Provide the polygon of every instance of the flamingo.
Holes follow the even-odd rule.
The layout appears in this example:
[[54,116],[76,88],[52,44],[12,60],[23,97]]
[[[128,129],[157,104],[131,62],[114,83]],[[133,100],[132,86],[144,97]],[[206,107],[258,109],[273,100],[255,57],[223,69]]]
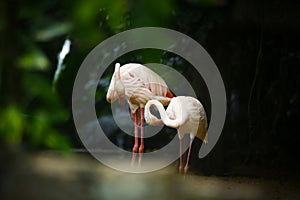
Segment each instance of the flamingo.
[[[190,141],[186,164],[184,168],[184,172],[187,173],[188,169],[188,165],[193,141],[195,136],[202,140],[205,143],[207,143],[207,119],[205,111],[200,101],[195,98],[187,96],[179,96],[172,98],[165,112],[163,105],[157,100],[152,100],[148,101],[145,107],[145,119],[148,124],[153,125],[162,125],[164,124],[169,127],[176,128],[180,142],[180,155],[179,172],[183,171],[182,170],[182,140],[186,133],[190,135]],[[150,106],[154,106],[159,112],[161,119],[159,119],[153,115],[150,110]]]
[[[143,153],[144,149],[144,107],[147,102],[152,99],[155,99],[162,103],[162,105],[168,105],[170,101],[173,96],[164,80],[156,73],[145,66],[136,63],[132,63],[126,64],[121,67],[119,63],[115,63],[115,70],[110,83],[106,97],[107,101],[111,103],[119,99],[119,103],[123,104],[124,97],[126,99],[129,105],[134,123],[134,132],[135,138],[134,145],[132,151],[134,153]],[[140,147],[138,144],[138,125],[141,124],[141,136]]]

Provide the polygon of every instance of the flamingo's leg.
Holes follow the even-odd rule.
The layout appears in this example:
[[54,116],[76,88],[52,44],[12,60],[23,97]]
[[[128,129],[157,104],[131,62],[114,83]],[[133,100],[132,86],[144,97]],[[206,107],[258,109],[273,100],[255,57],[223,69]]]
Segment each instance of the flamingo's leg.
[[134,129],[135,139],[134,146],[132,150],[133,153],[137,153],[138,151],[138,117],[136,113],[132,114],[134,115]]
[[141,114],[140,112],[141,116],[140,115],[141,123],[141,140],[139,149],[139,153],[143,153],[144,149],[144,108],[141,108]]
[[179,155],[180,153],[179,157],[180,155],[179,169],[179,173],[183,172],[182,171],[182,139],[178,139],[180,140],[180,150]]
[[187,173],[188,169],[189,159],[190,161],[190,156],[192,145],[193,139],[192,138],[190,139],[189,150],[188,152],[186,164],[184,168],[184,172]]

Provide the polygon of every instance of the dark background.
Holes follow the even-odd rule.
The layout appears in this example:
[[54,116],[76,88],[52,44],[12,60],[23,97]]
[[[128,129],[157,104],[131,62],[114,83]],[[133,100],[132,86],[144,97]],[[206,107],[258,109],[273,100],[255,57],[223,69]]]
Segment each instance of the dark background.
[[[300,56],[299,42],[300,28],[300,5],[298,1],[286,1],[276,0],[272,1],[246,0],[242,1],[224,0],[180,0],[124,1],[120,0],[58,1],[29,1],[5,0],[0,2],[0,92],[0,139],[3,161],[7,162],[4,158],[14,149],[21,149],[20,152],[31,152],[50,150],[56,150],[70,152],[74,149],[83,148],[73,123],[71,108],[72,87],[78,69],[86,56],[94,47],[107,38],[122,31],[138,27],[155,26],[173,29],[188,35],[201,44],[211,56],[218,67],[224,81],[227,95],[227,116],[225,126],[220,139],[213,150],[206,158],[199,160],[197,155],[201,142],[197,140],[194,145],[190,170],[196,174],[227,176],[242,175],[242,176],[299,179],[299,142]],[[124,63],[131,62],[147,63],[154,62],[166,64],[184,74],[190,81],[210,115],[210,100],[204,85],[199,83],[201,78],[193,70],[186,61],[173,54],[154,50],[146,50],[129,53],[118,60]],[[98,117],[109,116],[110,105],[104,100],[113,69],[112,65],[102,78],[103,84],[99,84],[96,97]],[[66,38],[72,41],[71,50],[64,61],[65,69],[61,70],[57,81],[52,81],[57,65],[57,57]],[[166,129],[167,134],[146,141],[146,149],[159,148],[177,133],[172,129]],[[133,139],[128,136],[122,136],[123,149],[131,149]],[[116,142],[121,132],[116,128],[112,128],[109,134],[112,141]]]

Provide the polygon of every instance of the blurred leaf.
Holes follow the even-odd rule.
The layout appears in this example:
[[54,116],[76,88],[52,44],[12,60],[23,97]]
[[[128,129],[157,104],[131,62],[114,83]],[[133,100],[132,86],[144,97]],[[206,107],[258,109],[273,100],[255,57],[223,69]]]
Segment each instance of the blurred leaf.
[[54,122],[52,117],[48,115],[50,113],[44,111],[38,110],[34,115],[34,116],[30,122],[30,125],[28,133],[28,138],[30,142],[32,145],[37,147],[39,146],[43,146],[54,149],[59,149],[66,150],[70,149],[70,142],[67,137],[66,137],[61,133],[57,131],[53,128]]
[[24,129],[24,123],[22,119],[22,114],[20,110],[15,106],[10,106],[6,107],[0,114],[0,137],[2,138],[10,144],[20,144],[21,140],[22,140],[22,136]]
[[[54,126],[58,117],[53,117],[54,114],[48,111],[39,110],[30,116],[26,116],[22,113],[20,109],[15,106],[11,105],[3,110],[0,114],[0,137],[3,142],[10,144],[15,144],[19,145],[24,140],[29,144],[34,147],[45,147],[54,149],[69,150],[71,146],[69,139],[61,133],[55,130]],[[26,135],[24,138],[24,134]]]
[[[42,114],[43,112],[47,116],[47,120],[51,122],[52,123],[58,123],[67,119],[69,115],[69,113],[63,108],[59,97],[58,94],[52,91],[52,87],[49,80],[49,82],[41,76],[37,74],[30,73],[26,73],[24,77],[24,81],[23,83],[24,89],[26,92],[26,94],[32,101],[36,99],[39,102],[34,102],[34,104],[29,108],[32,113],[43,118],[44,114]],[[39,113],[34,113],[35,111]],[[34,83],[36,84],[31,84]]]
[[33,119],[30,124],[28,133],[28,137],[30,142],[33,146],[37,146],[43,143],[44,143],[45,137],[49,129],[47,116],[44,114],[38,114],[40,115],[35,115]]
[[225,0],[186,0],[190,3],[202,6],[218,6],[223,5],[225,4]]
[[22,56],[20,56],[18,60],[18,64],[21,68],[29,70],[40,70],[44,71],[48,69],[50,64],[48,59],[44,53],[39,49],[35,47],[29,47],[29,51],[25,52]]
[[113,3],[111,3],[111,1],[106,0],[105,3],[106,3],[105,7],[107,7],[107,14],[106,19],[111,28],[117,32],[118,32],[127,26],[127,18],[125,17],[129,10],[129,2],[127,1],[121,0],[117,0]]
[[74,27],[76,27],[74,30],[74,37],[78,38],[80,42],[81,48],[85,49],[86,48],[90,49],[93,45],[94,47],[96,42],[100,42],[104,37],[101,31],[99,31],[98,26],[97,15],[102,7],[100,6],[101,2],[102,1],[94,0],[90,0],[85,2],[84,1],[78,2],[79,3],[73,5],[73,9],[72,16],[74,23]]
[[54,130],[50,130],[46,137],[45,142],[45,146],[53,149],[68,150],[66,151],[70,150],[70,142],[68,138],[58,132]]
[[24,89],[29,97],[33,98],[37,97],[43,100],[44,104],[45,104],[52,107],[57,107],[59,104],[59,100],[57,94],[53,93],[52,90],[51,84],[43,77],[41,75],[32,73],[26,73],[23,81],[23,85]]
[[106,15],[104,19],[107,20],[111,28],[114,29],[120,26],[124,23],[126,23],[126,18],[124,18],[125,15],[128,11],[128,1],[124,0],[114,0],[113,4],[110,0],[104,0],[100,1],[96,0],[90,0],[80,3],[76,4],[74,15],[74,16],[77,20],[75,21],[81,25],[91,25],[91,21],[92,23],[97,17],[101,11],[105,11]]
[[39,41],[49,41],[56,37],[63,35],[68,34],[68,33],[71,29],[72,28],[72,24],[68,22],[58,22],[60,23],[56,23],[49,25],[46,27],[42,29],[38,30],[34,33],[34,38]]
[[134,1],[134,3],[132,3],[132,8],[130,12],[130,15],[133,27],[157,26],[161,26],[163,27],[169,24],[174,11],[175,11],[175,6],[172,2],[172,0],[167,0],[163,1],[157,0],[154,0],[150,1]]

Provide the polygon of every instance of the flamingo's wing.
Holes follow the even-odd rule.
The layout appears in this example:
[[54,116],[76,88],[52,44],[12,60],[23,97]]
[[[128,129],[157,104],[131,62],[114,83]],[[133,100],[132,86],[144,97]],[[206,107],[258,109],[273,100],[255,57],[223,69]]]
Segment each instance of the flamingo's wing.
[[191,97],[187,97],[187,101],[191,102],[190,103],[191,108],[190,109],[191,114],[190,114],[193,119],[192,120],[198,123],[198,127],[196,132],[196,136],[204,142],[207,143],[207,119],[204,107],[198,99]]
[[154,96],[161,96],[171,98],[173,97],[173,95],[168,88],[168,87],[164,80],[156,73],[150,69],[142,65],[137,65],[134,67],[132,67],[129,69],[127,71],[131,77],[132,78],[136,78],[140,80],[142,82],[143,86],[144,87],[146,87],[150,91],[152,92]]

